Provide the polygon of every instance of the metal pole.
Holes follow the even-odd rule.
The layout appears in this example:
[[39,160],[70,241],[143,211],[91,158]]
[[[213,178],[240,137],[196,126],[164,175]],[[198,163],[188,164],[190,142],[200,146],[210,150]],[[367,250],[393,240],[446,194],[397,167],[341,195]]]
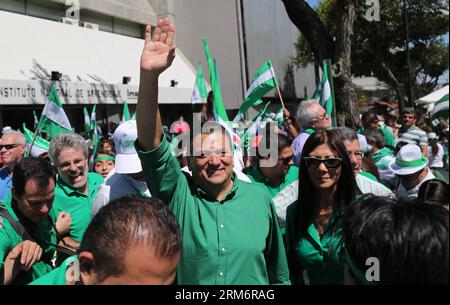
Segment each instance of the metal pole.
[[406,36],[406,43],[405,41],[406,46],[407,66],[408,71],[407,75],[408,79],[408,101],[407,106],[412,106],[413,104],[412,84],[411,73],[411,65],[409,47],[409,32],[408,15],[407,0],[403,0],[404,15],[404,19]]

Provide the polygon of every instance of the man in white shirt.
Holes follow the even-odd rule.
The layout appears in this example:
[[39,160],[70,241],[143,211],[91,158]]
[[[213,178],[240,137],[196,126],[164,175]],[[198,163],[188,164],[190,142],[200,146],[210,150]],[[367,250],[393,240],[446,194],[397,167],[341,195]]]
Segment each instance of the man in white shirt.
[[419,146],[414,144],[407,144],[401,148],[396,157],[391,163],[390,167],[397,177],[399,181],[396,192],[398,197],[402,197],[413,198],[418,197],[418,191],[422,183],[428,180],[435,179],[435,177],[430,169],[427,167],[428,163],[428,159],[422,154]]
[[107,177],[106,182],[100,187],[99,191],[94,200],[92,207],[92,217],[94,217],[102,207],[106,205],[111,201],[124,196],[130,196],[137,195],[143,197],[152,197],[146,183],[142,170],[141,163],[134,147],[134,143],[137,138],[136,120],[132,120],[124,122],[118,126],[113,135],[113,139],[116,150],[116,155],[115,168],[113,173]]

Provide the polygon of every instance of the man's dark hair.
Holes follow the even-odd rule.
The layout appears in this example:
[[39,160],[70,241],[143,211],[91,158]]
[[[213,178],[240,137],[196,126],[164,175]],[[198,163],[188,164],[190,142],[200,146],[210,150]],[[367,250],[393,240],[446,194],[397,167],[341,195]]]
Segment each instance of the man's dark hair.
[[366,111],[368,112],[364,112],[361,117],[361,122],[364,128],[365,128],[369,127],[370,123],[374,122],[378,122],[378,118],[377,114],[373,111]]
[[364,130],[364,136],[365,136],[368,143],[372,145],[373,145],[374,142],[376,146],[379,150],[380,149],[385,147],[385,137],[383,133],[378,129],[374,128],[368,128]]
[[449,185],[441,180],[435,179],[424,181],[421,185],[418,192],[418,197],[420,200],[424,200],[435,203],[441,205],[445,205],[449,203]]
[[93,268],[97,274],[99,283],[108,277],[121,275],[125,271],[124,261],[127,250],[136,245],[143,245],[151,249],[155,256],[163,258],[171,258],[180,253],[181,249],[182,236],[176,219],[161,200],[154,198],[144,198],[137,196],[125,197],[114,200],[99,211],[89,225],[83,237],[80,247],[79,252],[86,251],[92,253],[94,257]]
[[415,118],[416,116],[416,112],[414,108],[410,107],[407,107],[403,108],[403,109],[401,113],[401,115],[408,114],[414,114]]
[[395,199],[370,195],[365,195],[360,200],[356,200],[348,206],[344,213],[343,228],[343,239],[346,250],[354,266],[361,271],[367,270],[366,261],[370,256],[378,259],[380,264],[379,274],[380,278],[379,284],[448,284],[449,273],[449,218],[448,211],[440,206],[426,203],[417,199]]
[[25,188],[26,184],[29,180],[34,179],[39,189],[44,190],[49,186],[50,179],[56,180],[56,173],[50,162],[45,159],[37,157],[29,157],[21,160],[14,168],[12,181],[14,194],[19,198],[23,196],[25,192]]

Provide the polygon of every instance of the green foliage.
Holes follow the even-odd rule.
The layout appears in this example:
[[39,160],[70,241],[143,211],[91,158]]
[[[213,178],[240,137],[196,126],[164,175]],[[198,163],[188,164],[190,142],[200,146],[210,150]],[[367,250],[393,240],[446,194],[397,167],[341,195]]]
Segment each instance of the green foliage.
[[[407,67],[405,51],[405,32],[403,10],[403,0],[379,0],[380,6],[380,21],[366,21],[366,12],[372,5],[366,5],[364,0],[358,0],[355,9],[355,18],[353,30],[352,44],[351,71],[354,76],[369,76],[373,75],[391,85],[384,69],[380,69],[382,63],[389,67],[393,74],[400,83],[407,83]],[[448,0],[408,0],[409,6],[408,12],[409,18],[410,54],[414,87],[417,96],[432,89],[437,83],[438,78],[448,69],[448,44],[443,39],[443,35],[448,34]],[[336,37],[336,25],[338,8],[336,0],[324,0],[316,11],[321,19],[328,27],[332,35]],[[296,42],[297,56],[295,60],[297,66],[305,66],[309,63],[314,62],[314,57],[307,41],[301,34]]]

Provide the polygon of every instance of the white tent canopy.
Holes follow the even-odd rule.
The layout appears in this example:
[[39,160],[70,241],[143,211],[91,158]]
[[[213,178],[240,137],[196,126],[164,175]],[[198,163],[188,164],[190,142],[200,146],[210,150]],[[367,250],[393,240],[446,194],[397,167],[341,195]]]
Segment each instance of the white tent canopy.
[[417,104],[430,104],[438,102],[440,100],[446,95],[448,96],[449,92],[449,86],[447,85],[421,98],[416,101]]

